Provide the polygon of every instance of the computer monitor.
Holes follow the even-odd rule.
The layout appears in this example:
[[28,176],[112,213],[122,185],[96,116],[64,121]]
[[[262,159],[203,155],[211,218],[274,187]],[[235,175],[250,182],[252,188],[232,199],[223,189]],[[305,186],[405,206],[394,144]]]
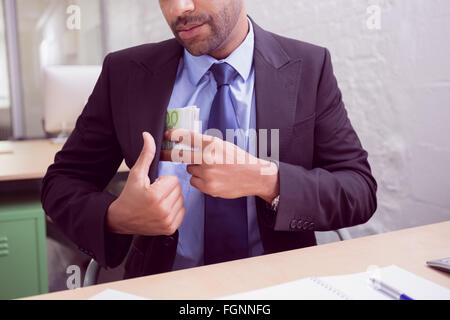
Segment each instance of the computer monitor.
[[75,127],[76,122],[86,104],[88,99],[92,92],[101,72],[101,66],[52,66],[44,68],[44,85],[45,89],[44,98],[44,127],[46,132],[50,134],[60,134],[59,138],[63,138],[69,134]]

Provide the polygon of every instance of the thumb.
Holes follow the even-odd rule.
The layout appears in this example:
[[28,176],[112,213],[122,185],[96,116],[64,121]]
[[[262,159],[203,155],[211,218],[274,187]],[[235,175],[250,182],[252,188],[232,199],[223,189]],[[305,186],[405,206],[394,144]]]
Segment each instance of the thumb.
[[147,177],[152,163],[154,159],[156,151],[156,145],[154,139],[150,133],[144,132],[143,135],[144,143],[142,151],[133,168],[139,177]]

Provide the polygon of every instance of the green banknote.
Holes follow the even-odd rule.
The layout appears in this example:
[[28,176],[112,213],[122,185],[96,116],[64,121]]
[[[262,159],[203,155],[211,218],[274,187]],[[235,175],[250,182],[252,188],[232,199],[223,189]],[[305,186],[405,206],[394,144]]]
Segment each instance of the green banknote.
[[[188,107],[168,110],[166,118],[166,130],[177,129],[184,129],[196,132],[199,132],[200,125],[199,120],[200,109],[195,106]],[[163,150],[182,149],[186,149],[187,146],[173,142],[169,141],[163,141]]]

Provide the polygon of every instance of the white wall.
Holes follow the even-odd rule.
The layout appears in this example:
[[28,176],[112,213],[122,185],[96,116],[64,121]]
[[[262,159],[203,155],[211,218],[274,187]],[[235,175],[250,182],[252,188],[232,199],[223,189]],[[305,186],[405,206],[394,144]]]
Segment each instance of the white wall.
[[170,29],[163,18],[159,5],[159,1],[154,0],[150,1],[142,0],[107,0],[106,13],[108,25],[108,51],[115,51],[129,47],[149,42],[158,42],[173,37]]
[[[443,0],[338,1],[334,0],[306,1],[292,0],[274,1],[248,0],[248,10],[258,23],[270,30],[286,36],[311,42],[328,47],[332,53],[335,70],[352,121],[370,155],[370,161],[379,184],[379,208],[373,220],[365,226],[354,228],[350,232],[355,236],[369,234],[442,221],[450,220],[450,127],[448,123],[450,114],[450,2]],[[369,30],[366,23],[369,16],[366,11],[370,4],[378,4],[381,9],[381,30]]]
[[[318,1],[300,0],[247,0],[248,11],[255,21],[268,30],[290,37],[328,47],[332,54],[336,74],[352,121],[365,147],[369,152],[374,174],[379,182],[379,205],[377,213],[368,224],[350,230],[353,237],[442,221],[450,220],[450,144],[447,140],[450,136],[450,35],[450,2],[446,0],[388,0],[384,1],[348,0],[322,0]],[[109,0],[110,23],[115,36],[111,38],[110,49],[114,50],[141,43],[159,41],[172,36],[160,12],[157,1],[135,0],[131,1]],[[365,10],[373,3],[381,7],[381,30],[369,30],[366,23],[369,16]],[[329,241],[331,235],[322,235],[320,241]]]

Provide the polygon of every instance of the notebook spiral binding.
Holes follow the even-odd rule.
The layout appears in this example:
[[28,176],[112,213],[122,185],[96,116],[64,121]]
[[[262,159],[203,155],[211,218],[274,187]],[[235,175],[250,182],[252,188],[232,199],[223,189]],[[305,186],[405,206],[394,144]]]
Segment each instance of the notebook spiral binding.
[[334,294],[340,298],[344,300],[352,300],[347,294],[340,290],[336,288],[322,280],[318,278],[312,277],[314,278],[310,278],[310,280],[319,285],[327,290],[331,291]]

